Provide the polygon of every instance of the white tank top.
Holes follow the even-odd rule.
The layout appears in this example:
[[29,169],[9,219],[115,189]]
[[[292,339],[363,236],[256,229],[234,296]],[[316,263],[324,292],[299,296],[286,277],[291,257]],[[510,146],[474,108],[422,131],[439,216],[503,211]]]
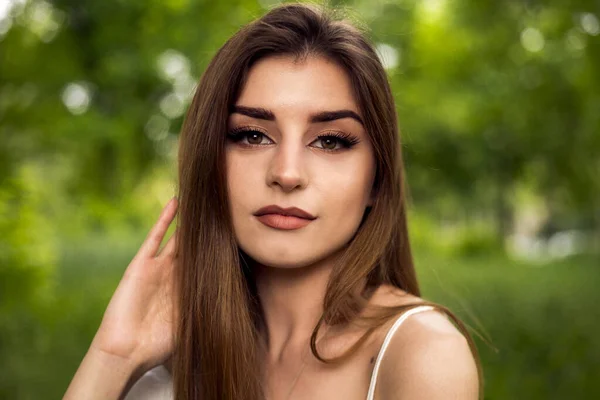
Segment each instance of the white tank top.
[[[132,387],[127,394],[124,400],[174,400],[172,385],[172,378],[165,366],[159,365],[145,373]],[[374,396],[378,372],[385,352],[394,334],[399,327],[409,316],[419,312],[431,310],[435,307],[429,306],[419,306],[403,313],[394,323],[386,335],[375,362],[371,378],[366,400],[373,400]]]

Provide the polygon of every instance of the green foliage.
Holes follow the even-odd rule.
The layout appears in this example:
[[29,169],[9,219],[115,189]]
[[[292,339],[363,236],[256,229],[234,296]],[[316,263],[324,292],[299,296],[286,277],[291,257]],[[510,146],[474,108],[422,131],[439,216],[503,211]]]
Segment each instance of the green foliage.
[[460,257],[473,257],[477,256],[482,257],[495,255],[500,247],[496,238],[493,233],[479,230],[469,229],[467,231],[457,233],[457,241],[456,245],[452,247],[456,255]]
[[60,249],[59,269],[53,276],[53,289],[50,295],[34,300],[26,293],[13,299],[25,300],[14,305],[10,313],[0,313],[0,352],[3,362],[0,366],[0,398],[15,399],[61,398],[81,361],[98,327],[107,304],[125,268],[133,256],[139,240],[125,236],[118,239],[89,235],[79,240],[64,241]]
[[[466,259],[439,258],[430,254],[417,254],[417,263],[424,296],[448,306],[469,326],[478,346],[484,370],[486,386],[486,399],[524,398],[529,399],[583,399],[599,397],[600,392],[592,377],[600,373],[597,361],[600,356],[600,347],[596,338],[600,322],[595,305],[598,299],[597,289],[600,279],[597,257],[583,257],[549,263],[542,266],[517,262],[498,256],[484,256]],[[481,340],[477,335],[482,335],[487,341]]]
[[[426,294],[459,308],[469,303],[501,352],[482,352],[488,385],[487,398],[598,398],[592,379],[600,351],[592,333],[599,330],[593,306],[598,299],[597,258],[570,259],[536,268],[507,260],[502,244],[529,206],[545,218],[538,230],[549,235],[560,229],[579,229],[589,233],[591,246],[600,239],[600,112],[600,5],[593,0],[530,2],[517,1],[413,0],[381,1],[328,1],[348,8],[352,16],[367,25],[386,65],[397,103],[411,201],[411,233]],[[262,14],[273,1],[234,0],[211,2],[184,0],[154,1],[140,0],[33,0],[7,3],[5,15],[0,15],[0,354],[0,398],[60,398],[81,359],[120,276],[138,242],[166,200],[174,194],[177,137],[194,85],[214,53],[241,25]],[[454,285],[465,301],[460,301],[445,290]],[[527,192],[531,201],[515,197],[514,191]]]

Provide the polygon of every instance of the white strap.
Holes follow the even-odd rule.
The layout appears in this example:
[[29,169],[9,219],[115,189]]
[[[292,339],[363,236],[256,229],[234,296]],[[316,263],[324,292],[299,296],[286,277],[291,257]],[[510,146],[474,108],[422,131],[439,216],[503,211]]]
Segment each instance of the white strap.
[[371,380],[367,397],[367,400],[373,400],[375,390],[378,371],[384,354],[395,332],[405,319],[411,315],[420,312],[434,309],[434,306],[418,306],[407,311],[402,314],[395,322],[388,332],[385,338],[375,363],[371,378]]

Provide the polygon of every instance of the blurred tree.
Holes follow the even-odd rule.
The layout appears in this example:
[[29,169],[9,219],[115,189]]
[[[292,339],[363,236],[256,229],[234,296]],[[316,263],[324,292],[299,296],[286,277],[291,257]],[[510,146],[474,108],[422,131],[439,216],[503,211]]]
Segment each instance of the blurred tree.
[[[376,40],[394,48],[399,54],[400,62],[389,70],[398,101],[400,119],[412,192],[418,204],[432,203],[439,208],[440,193],[454,194],[466,210],[488,210],[496,216],[498,236],[503,239],[510,231],[512,216],[512,191],[516,183],[525,182],[546,199],[551,210],[551,220],[563,214],[561,227],[599,228],[600,180],[596,178],[600,168],[600,115],[598,107],[599,26],[600,5],[594,1],[499,2],[483,1],[478,2],[431,0],[420,2],[382,2],[379,11],[369,22]],[[462,215],[453,202],[446,214]],[[371,3],[356,2],[367,8]]]

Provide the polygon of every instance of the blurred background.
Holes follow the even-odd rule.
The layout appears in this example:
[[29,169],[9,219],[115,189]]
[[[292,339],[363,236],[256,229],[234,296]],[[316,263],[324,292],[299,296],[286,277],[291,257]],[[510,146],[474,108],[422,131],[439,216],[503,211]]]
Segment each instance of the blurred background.
[[[486,399],[600,399],[600,311],[600,3],[596,0],[395,0],[330,2],[344,7],[368,29],[387,70],[396,98],[411,198],[410,230],[423,297],[446,304],[483,337],[476,337],[486,378]],[[175,194],[177,138],[196,83],[216,50],[244,24],[261,15],[277,1],[235,0],[213,2],[188,0],[0,0],[0,399],[60,399],[86,351],[123,272],[168,199]]]

